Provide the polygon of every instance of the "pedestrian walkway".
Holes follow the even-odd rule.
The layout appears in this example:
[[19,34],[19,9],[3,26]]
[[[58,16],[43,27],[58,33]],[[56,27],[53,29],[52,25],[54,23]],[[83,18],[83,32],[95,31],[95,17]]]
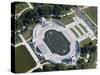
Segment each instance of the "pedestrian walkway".
[[30,2],[27,2],[27,3],[32,10],[33,8],[33,7]]
[[45,62],[45,63],[38,65],[25,73],[30,73],[39,68],[43,69],[43,66],[47,64],[51,64],[49,62]]
[[22,40],[27,49],[37,64],[40,64],[40,61],[39,60],[29,45],[25,40],[21,34],[19,34],[19,36]]
[[[94,35],[95,34],[92,30],[83,20],[76,15],[75,17],[73,17],[74,22],[71,23],[69,25],[66,25],[66,29],[68,32],[75,40],[78,40],[78,42],[81,42],[83,40],[89,37],[92,40],[96,39],[96,36]],[[76,35],[70,29],[72,28],[76,34],[76,32],[79,37],[75,37]],[[77,26],[81,31],[83,34],[80,33],[80,32],[74,27]],[[87,30],[85,31],[82,27],[84,27]],[[83,26],[81,27],[80,24]],[[87,32],[86,32],[87,31]]]
[[30,6],[24,9],[19,13],[14,16],[16,17],[20,17],[22,13],[29,9],[34,9],[30,2],[26,3]]

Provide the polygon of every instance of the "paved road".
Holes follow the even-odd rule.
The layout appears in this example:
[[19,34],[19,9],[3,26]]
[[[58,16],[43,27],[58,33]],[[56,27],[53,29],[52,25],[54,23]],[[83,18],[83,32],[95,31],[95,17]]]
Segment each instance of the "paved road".
[[[96,36],[94,36],[94,33],[90,27],[81,19],[76,15],[77,16],[73,18],[74,20],[74,22],[69,24],[70,25],[66,25],[66,29],[68,32],[74,39],[79,41],[79,42],[87,38],[88,37],[92,38],[90,39],[92,40],[96,39]],[[80,29],[84,34],[85,35],[80,35],[79,31],[76,30],[75,26],[78,26]],[[71,33],[73,32],[69,29],[72,28],[73,28],[79,36],[78,38],[76,37],[74,33]],[[85,27],[88,32],[86,32],[81,28],[79,24],[81,24]]]
[[[70,10],[72,11],[66,14],[69,15],[70,15],[74,13],[76,11]],[[89,7],[84,7],[79,10],[82,10],[87,8]]]
[[84,21],[85,21],[85,22],[93,31],[95,34],[97,31],[97,27],[95,26],[94,25],[90,20],[90,19],[87,18],[85,14],[84,14],[82,10],[78,10],[80,9],[78,8],[73,9],[76,11],[75,14]]

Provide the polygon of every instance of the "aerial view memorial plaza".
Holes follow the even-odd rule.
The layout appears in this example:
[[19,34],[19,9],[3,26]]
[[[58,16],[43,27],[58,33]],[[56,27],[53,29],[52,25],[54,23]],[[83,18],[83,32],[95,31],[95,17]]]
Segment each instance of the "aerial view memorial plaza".
[[64,70],[66,71],[70,70],[89,69],[95,69],[97,66],[97,33],[98,35],[97,28],[97,7],[91,6],[84,6],[70,5],[50,4],[39,3],[23,2],[15,2],[11,4],[15,6],[15,12],[13,13],[11,13],[11,19],[15,21],[15,27],[14,25],[15,30],[12,29],[11,34],[11,38],[12,40],[14,36],[15,38],[15,43],[11,42],[11,47],[15,48],[15,72],[18,73],[38,72],[53,71],[57,71]]

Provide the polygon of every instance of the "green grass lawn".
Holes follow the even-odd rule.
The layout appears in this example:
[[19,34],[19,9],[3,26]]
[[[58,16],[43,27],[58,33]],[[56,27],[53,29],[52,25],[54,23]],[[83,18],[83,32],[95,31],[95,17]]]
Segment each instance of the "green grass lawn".
[[71,18],[74,17],[74,14],[70,14],[72,15],[65,16],[60,19],[60,21],[61,21],[66,25],[72,22],[73,22],[75,21]]
[[82,29],[87,33],[88,32],[86,28],[81,24],[79,24]]
[[27,30],[22,33],[22,34],[25,39],[26,40],[28,40],[31,36],[32,38],[32,31],[34,30],[30,29],[27,29]]
[[90,57],[92,57],[88,60],[90,61],[88,64],[88,68],[96,68],[97,55],[97,51],[93,52],[95,53],[91,53]]
[[94,47],[95,44],[96,46],[96,40],[91,40],[89,37],[80,42],[80,47],[84,47],[84,44],[87,45],[90,43],[88,42],[92,42]]
[[19,36],[16,35],[15,38],[15,44],[18,44],[22,42],[22,41]]
[[[22,34],[25,39],[26,40],[27,40],[32,37],[32,29],[29,29],[29,28],[23,32],[22,33]],[[22,42],[22,41],[18,35],[16,35],[15,38],[16,41],[14,42],[17,44]],[[30,26],[30,28],[31,28],[31,27]]]
[[95,7],[90,7],[86,9],[84,9],[85,13],[87,13],[87,14],[96,24],[97,26],[97,8]]
[[28,7],[29,7],[27,3],[23,2],[16,2],[15,5],[15,14],[18,14],[19,13],[24,9]]
[[80,47],[84,47],[84,44],[88,45],[87,44],[91,41],[93,41],[89,38],[88,38],[84,39],[84,40],[80,42]]
[[64,55],[68,53],[70,49],[70,43],[69,42],[61,32],[58,32],[54,30],[50,30],[46,32],[44,42],[45,40],[45,42],[49,48],[53,53],[58,53],[56,54]]
[[25,46],[20,46],[16,48],[15,53],[15,69],[16,73],[21,73],[26,72],[36,66],[36,62],[34,60],[31,56],[29,52],[27,50]]
[[83,35],[83,33],[78,26],[76,26],[74,27],[78,30],[81,35]]
[[79,37],[79,36],[73,28],[70,28],[70,30],[74,33],[77,38]]

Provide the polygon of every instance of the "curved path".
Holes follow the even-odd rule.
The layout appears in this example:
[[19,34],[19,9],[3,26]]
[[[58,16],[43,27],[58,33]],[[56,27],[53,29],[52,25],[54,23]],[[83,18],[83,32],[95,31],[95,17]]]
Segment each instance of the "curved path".
[[30,2],[26,3],[30,6],[24,9],[19,13],[15,15],[15,19],[16,17],[20,17],[22,13],[29,9],[34,9]]

